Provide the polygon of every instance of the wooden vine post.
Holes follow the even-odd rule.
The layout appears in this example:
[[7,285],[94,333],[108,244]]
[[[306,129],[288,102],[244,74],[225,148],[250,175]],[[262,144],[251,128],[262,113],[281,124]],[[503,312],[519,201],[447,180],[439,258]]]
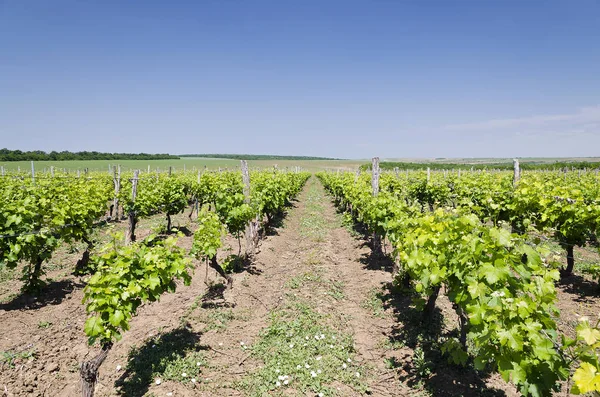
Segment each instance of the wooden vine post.
[[380,172],[379,165],[379,158],[375,156],[372,160],[372,178],[371,182],[372,188],[372,193],[375,198],[378,195],[379,191],[379,176]]
[[[379,190],[379,178],[380,174],[379,161],[379,157],[374,157],[372,160],[372,179],[371,177],[372,193],[373,197],[377,197]],[[373,252],[379,255],[382,253],[382,246],[381,237],[374,230],[373,235]]]
[[120,165],[117,167],[113,167],[113,182],[115,191],[111,214],[114,220],[118,220],[118,214],[119,198],[118,198],[120,191],[120,178],[121,170]]
[[513,187],[516,187],[520,178],[520,170],[519,163],[518,159],[513,159],[513,166],[514,170],[513,179]]
[[31,161],[31,174],[33,185],[35,185],[35,174],[34,163],[35,162]]
[[[245,235],[246,237],[246,256],[251,258],[254,254],[258,231],[257,228],[258,223],[255,218],[246,225]],[[241,165],[242,177],[244,186],[243,191],[245,198],[245,203],[250,204],[250,176],[247,161],[245,160],[241,160]]]
[[[128,244],[135,241],[136,237],[135,236],[135,228],[137,221],[135,210],[131,209],[129,213],[129,226],[126,238],[126,243]],[[139,173],[139,170],[135,170],[132,181],[132,206],[134,206],[137,193],[137,189]]]

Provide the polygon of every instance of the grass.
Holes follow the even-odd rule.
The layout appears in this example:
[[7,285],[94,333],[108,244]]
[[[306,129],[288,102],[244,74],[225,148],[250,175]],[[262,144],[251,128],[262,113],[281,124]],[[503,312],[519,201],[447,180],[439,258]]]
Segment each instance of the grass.
[[[240,166],[240,160],[226,159],[198,158],[191,157],[189,158],[158,160],[84,160],[62,161],[35,161],[34,165],[37,173],[42,173],[45,169],[49,174],[49,167],[54,166],[57,172],[62,171],[63,168],[72,172],[82,171],[86,168],[90,171],[108,171],[108,165],[121,164],[123,172],[135,169],[147,170],[148,166],[155,172],[157,167],[164,172],[171,166],[175,172],[184,170],[184,164],[187,171],[195,169],[204,169],[205,165],[209,169],[227,168],[232,169]],[[304,169],[314,171],[328,168],[355,169],[368,161],[358,160],[248,160],[249,167],[271,168],[276,165],[281,169],[298,166]],[[29,172],[31,168],[31,161],[18,161],[16,162],[1,162],[7,171],[16,171],[20,168],[22,172]]]
[[369,291],[367,298],[362,302],[361,307],[367,309],[371,312],[373,316],[380,318],[385,318],[385,310],[383,300],[383,295],[382,291],[376,288],[374,288]]
[[286,283],[286,287],[292,289],[298,289],[304,285],[308,282],[313,282],[320,283],[322,280],[321,275],[318,273],[313,271],[309,271],[297,276],[292,278]]
[[247,375],[237,386],[251,396],[276,395],[286,395],[293,391],[299,391],[304,394],[311,393],[325,396],[340,395],[336,385],[342,384],[362,393],[367,389],[363,382],[366,369],[354,361],[354,341],[350,335],[340,332],[328,325],[326,316],[318,313],[306,302],[295,300],[281,309],[271,313],[270,324],[261,334],[257,342],[248,348],[252,355],[263,363],[256,371]]
[[302,218],[300,224],[300,235],[310,239],[315,242],[324,242],[327,232],[328,226],[323,216],[324,208],[322,204],[323,196],[317,187],[315,180],[311,179],[309,182],[308,192],[306,202],[306,212]]
[[144,396],[151,384],[159,384],[166,380],[174,381],[192,386],[197,380],[206,362],[202,348],[199,344],[199,336],[185,327],[181,327],[166,333],[159,334],[149,339],[140,347],[134,347],[129,351],[125,378],[117,382],[119,393],[126,396]]
[[5,264],[0,264],[0,283],[4,283],[15,279],[15,269],[8,268]]
[[196,319],[199,321],[205,323],[204,331],[217,330],[217,331],[226,329],[230,322],[238,318],[235,314],[231,309],[208,309],[202,311],[202,315]]
[[336,300],[343,300],[345,297],[343,289],[344,287],[344,283],[339,281],[331,281],[329,285],[329,289],[327,292],[328,295],[332,297]]

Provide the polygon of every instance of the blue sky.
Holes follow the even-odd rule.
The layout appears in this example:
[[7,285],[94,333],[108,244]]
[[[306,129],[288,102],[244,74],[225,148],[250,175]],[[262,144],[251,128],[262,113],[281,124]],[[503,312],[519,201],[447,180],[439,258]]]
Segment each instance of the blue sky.
[[600,156],[600,1],[544,1],[429,1],[387,0],[261,1],[257,0],[135,1],[0,0],[0,147],[19,149],[192,153],[248,153],[328,156],[349,158],[386,157],[437,157]]

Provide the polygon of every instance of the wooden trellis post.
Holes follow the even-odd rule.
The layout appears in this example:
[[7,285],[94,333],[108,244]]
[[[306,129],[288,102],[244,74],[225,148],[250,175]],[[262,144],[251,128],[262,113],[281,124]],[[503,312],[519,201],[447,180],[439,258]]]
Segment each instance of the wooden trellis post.
[[[255,247],[257,242],[258,232],[258,223],[256,219],[252,219],[246,226],[245,232],[246,240],[246,253],[247,257],[252,257],[255,252]],[[250,205],[250,192],[250,177],[249,172],[248,165],[246,160],[241,160],[241,166],[242,176],[244,187],[243,191],[245,198],[245,202]]]

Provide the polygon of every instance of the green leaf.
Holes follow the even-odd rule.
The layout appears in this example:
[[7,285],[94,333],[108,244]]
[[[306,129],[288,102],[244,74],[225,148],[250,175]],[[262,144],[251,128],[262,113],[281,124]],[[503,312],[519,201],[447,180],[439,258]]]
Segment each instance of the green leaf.
[[110,323],[114,326],[119,326],[124,319],[125,317],[122,311],[118,309],[117,308],[114,313],[110,318]]
[[501,344],[507,346],[513,350],[517,351],[521,351],[523,348],[523,337],[519,334],[519,330],[514,327],[508,330],[502,330],[498,331],[498,335],[500,339]]
[[540,339],[542,340],[533,345],[533,349],[534,355],[541,360],[550,360],[554,354],[554,346],[551,340],[545,339]]
[[104,332],[104,328],[102,319],[98,316],[94,316],[87,319],[84,328],[84,332],[90,337],[96,337]]

